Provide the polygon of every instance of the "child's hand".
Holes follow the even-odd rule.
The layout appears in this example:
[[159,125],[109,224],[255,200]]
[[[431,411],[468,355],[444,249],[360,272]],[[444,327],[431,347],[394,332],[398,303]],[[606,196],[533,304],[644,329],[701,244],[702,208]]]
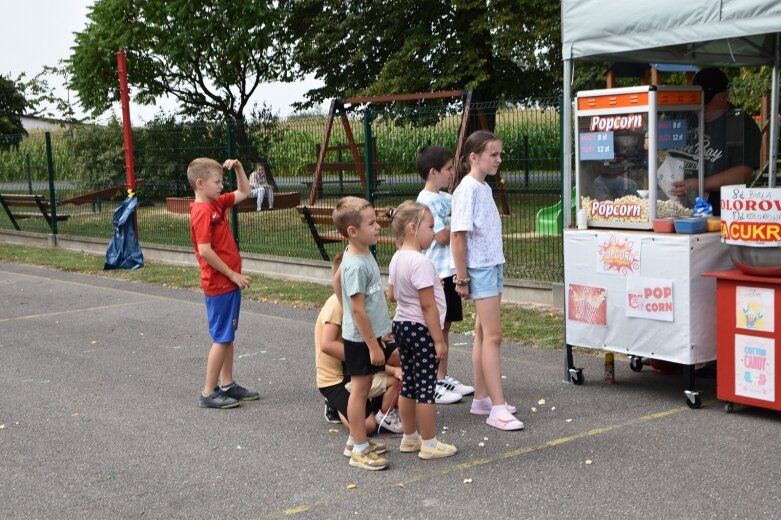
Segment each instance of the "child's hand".
[[223,163],[223,168],[230,170],[231,169],[236,169],[236,166],[243,169],[242,165],[238,159],[228,159]]
[[448,355],[448,346],[443,342],[434,342],[435,351],[436,355],[435,356],[437,360],[441,362],[446,360]]
[[374,347],[369,347],[370,359],[371,364],[377,366],[381,366],[385,364],[385,356],[383,352],[379,346],[375,345]]
[[469,297],[469,286],[470,285],[467,284],[463,285],[457,285],[456,284],[455,289],[458,295],[463,299],[468,299]]
[[229,278],[232,282],[236,284],[240,289],[244,289],[250,286],[251,282],[251,278],[242,274],[235,272],[233,272]]

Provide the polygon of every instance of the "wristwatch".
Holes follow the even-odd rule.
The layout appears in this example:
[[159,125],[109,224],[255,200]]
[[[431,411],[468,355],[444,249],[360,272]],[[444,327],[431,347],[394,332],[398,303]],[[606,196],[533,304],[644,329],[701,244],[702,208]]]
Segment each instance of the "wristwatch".
[[453,275],[453,283],[458,286],[468,285],[471,279],[468,275],[466,278],[462,279],[457,278],[457,275]]

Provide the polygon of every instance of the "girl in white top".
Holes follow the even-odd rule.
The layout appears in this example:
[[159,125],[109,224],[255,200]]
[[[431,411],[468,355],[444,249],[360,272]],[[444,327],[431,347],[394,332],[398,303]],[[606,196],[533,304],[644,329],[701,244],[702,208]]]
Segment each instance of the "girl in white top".
[[489,415],[485,423],[502,430],[523,430],[523,423],[514,416],[515,408],[507,404],[502,387],[500,346],[501,338],[500,304],[503,282],[503,266],[504,262],[501,221],[490,187],[485,181],[486,177],[495,175],[501,162],[502,141],[490,131],[477,131],[470,135],[464,143],[463,154],[457,166],[457,176],[463,178],[453,194],[451,228],[451,249],[455,271],[456,290],[462,298],[473,298],[477,315],[472,357],[475,392],[470,412],[477,415]]
[[[453,456],[457,450],[455,446],[440,442],[436,437],[436,413],[434,392],[439,361],[446,359],[447,349],[442,330],[446,308],[445,294],[435,267],[421,251],[429,248],[434,238],[434,218],[427,206],[411,201],[406,201],[400,205],[393,215],[392,227],[399,249],[394,255],[390,263],[388,292],[390,300],[398,303],[392,325],[393,332],[400,356],[402,369],[402,385],[399,401],[399,408],[404,434],[400,446],[400,452],[418,452],[420,459],[432,459]],[[421,429],[418,435],[417,426]]]

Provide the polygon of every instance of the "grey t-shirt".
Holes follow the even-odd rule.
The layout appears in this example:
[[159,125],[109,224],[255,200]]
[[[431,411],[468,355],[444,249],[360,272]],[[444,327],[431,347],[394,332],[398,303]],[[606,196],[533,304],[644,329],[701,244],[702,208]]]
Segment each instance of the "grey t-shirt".
[[379,268],[376,261],[372,255],[356,255],[345,252],[341,266],[341,283],[343,304],[344,310],[342,328],[342,337],[347,340],[355,342],[364,341],[355,323],[351,305],[350,296],[363,292],[366,311],[371,323],[375,337],[380,337],[390,332],[391,326],[386,298],[384,292]]

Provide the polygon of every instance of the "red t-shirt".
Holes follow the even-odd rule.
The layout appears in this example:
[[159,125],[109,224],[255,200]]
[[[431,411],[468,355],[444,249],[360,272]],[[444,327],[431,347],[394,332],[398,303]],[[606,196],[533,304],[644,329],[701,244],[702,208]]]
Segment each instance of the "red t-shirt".
[[214,251],[229,268],[236,272],[241,272],[241,259],[236,243],[230,230],[226,216],[228,209],[233,206],[235,199],[233,192],[221,195],[210,203],[200,202],[191,202],[190,207],[190,225],[191,237],[196,257],[201,268],[201,284],[206,296],[215,296],[228,293],[238,287],[224,275],[212,267],[203,259],[198,250],[198,245],[209,243]]

